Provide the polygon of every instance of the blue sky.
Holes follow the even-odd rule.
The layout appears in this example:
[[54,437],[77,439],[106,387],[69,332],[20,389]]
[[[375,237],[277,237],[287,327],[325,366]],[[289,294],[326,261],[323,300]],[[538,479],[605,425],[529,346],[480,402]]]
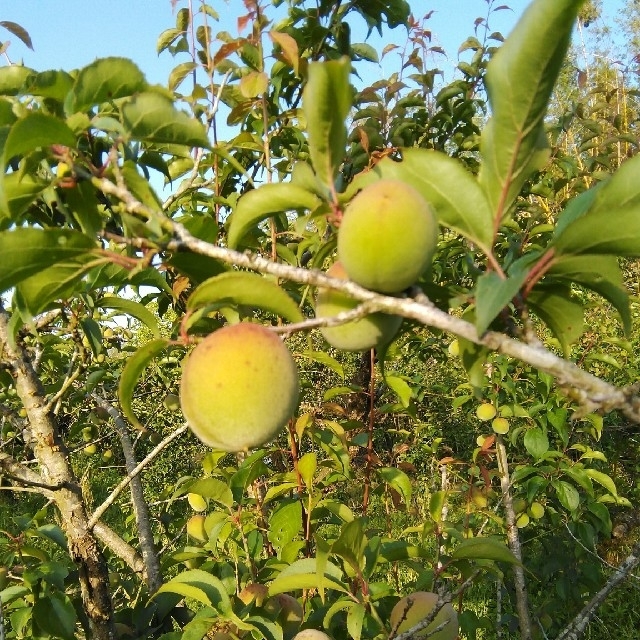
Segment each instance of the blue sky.
[[[122,56],[134,59],[151,82],[165,84],[172,66],[187,59],[185,55],[176,61],[166,52],[158,56],[156,52],[156,38],[165,29],[175,26],[175,14],[170,0],[112,0],[102,3],[91,0],[65,0],[57,2],[50,0],[15,0],[5,3],[0,13],[0,20],[11,20],[23,26],[30,34],[35,50],[31,51],[7,32],[0,28],[0,41],[11,40],[8,54],[12,61],[23,61],[25,65],[38,70],[79,68],[100,57]],[[434,62],[450,76],[456,67],[458,45],[472,33],[474,20],[487,14],[487,0],[410,0],[414,15],[419,18],[433,10],[433,15],[427,23],[433,34],[433,44],[444,48],[450,57],[435,56]],[[507,34],[528,4],[530,0],[494,0],[494,6],[508,5],[512,8],[494,13],[490,21],[491,30]],[[210,0],[210,5],[220,13],[221,22],[213,25],[214,34],[225,29],[235,36],[238,32],[236,19],[244,10],[243,0]],[[405,29],[386,30],[382,41],[374,36],[370,43],[379,50],[387,43],[403,45],[406,38]],[[624,0],[603,0],[606,16],[612,17]],[[380,74],[395,70],[393,57],[389,55]],[[364,39],[364,29],[356,30],[355,41]],[[177,8],[187,6],[186,0],[176,0]],[[372,66],[366,73],[376,75],[377,68]],[[195,7],[199,6],[199,0],[192,0]]]
[[[124,56],[135,60],[151,82],[165,83],[174,62],[169,54],[156,55],[156,40],[162,30],[175,26],[175,17],[170,0],[113,0],[103,3],[87,0],[66,0],[59,2],[40,0],[23,0],[5,3],[0,14],[0,20],[11,20],[23,26],[31,36],[35,50],[31,51],[7,32],[0,30],[0,40],[12,40],[8,52],[12,61],[23,61],[25,65],[38,70],[81,67],[100,57],[113,56]],[[458,45],[472,32],[475,18],[486,15],[487,5],[485,0],[410,0],[415,17],[424,15],[431,10],[435,12],[427,24],[433,33],[434,43],[443,47],[451,56],[449,60],[438,60],[439,64],[452,70],[455,65]],[[220,13],[221,22],[213,27],[214,31],[227,30],[233,35],[237,34],[236,18],[243,10],[243,0],[211,0],[210,4]],[[528,4],[527,0],[504,0],[513,10],[495,13],[491,23],[492,30],[507,32]],[[386,31],[383,43],[405,44],[406,30]],[[177,7],[187,6],[185,0],[178,0]],[[380,40],[372,42],[376,48]],[[364,32],[358,34],[363,38]]]

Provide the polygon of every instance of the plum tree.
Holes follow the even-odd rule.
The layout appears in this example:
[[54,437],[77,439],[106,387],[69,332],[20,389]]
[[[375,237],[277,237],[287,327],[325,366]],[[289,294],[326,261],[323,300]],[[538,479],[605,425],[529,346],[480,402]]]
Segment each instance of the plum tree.
[[[432,592],[420,591],[404,597],[393,608],[390,617],[392,633],[391,638],[410,629],[426,618],[436,605],[439,596]],[[431,640],[454,640],[458,635],[458,618],[457,613],[450,603],[445,603],[433,620],[425,629],[415,634],[416,638],[428,636]],[[441,630],[434,634],[430,633],[446,621],[449,621]]]
[[[329,344],[335,348],[350,351],[364,351],[390,342],[398,330],[402,322],[401,317],[383,313],[372,313],[358,320],[331,327],[322,327],[320,331]],[[317,294],[316,313],[317,317],[331,317],[343,312],[353,310],[359,303],[344,293],[321,288]],[[347,275],[341,262],[337,261],[328,269],[327,274],[332,277],[343,279],[347,279]]]
[[267,328],[261,325],[245,322],[223,328],[209,335],[187,357],[183,367],[180,397],[182,411],[193,433],[205,444],[215,449],[231,452],[245,451],[270,441],[293,415],[297,405],[299,392],[299,377],[294,359],[280,338]]
[[408,184],[398,180],[384,179],[367,186],[352,199],[346,207],[338,233],[338,257],[350,279],[364,287],[384,293],[397,293],[414,284],[431,264],[437,243],[437,222],[431,207],[417,190]]

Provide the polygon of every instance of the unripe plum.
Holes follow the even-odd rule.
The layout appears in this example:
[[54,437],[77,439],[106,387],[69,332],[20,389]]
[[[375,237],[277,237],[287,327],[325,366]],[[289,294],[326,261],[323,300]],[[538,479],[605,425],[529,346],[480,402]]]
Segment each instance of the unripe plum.
[[293,635],[301,625],[304,616],[304,612],[302,606],[298,600],[289,594],[278,594],[268,599],[263,607],[271,614],[277,614],[277,620],[283,631],[285,637]]
[[296,634],[292,640],[331,640],[330,636],[323,632],[315,629],[304,629]]
[[438,227],[436,218],[430,206],[418,191],[408,184],[398,180],[383,179],[367,186],[352,199],[345,209],[338,233],[338,257],[350,279],[366,288],[384,293],[397,293],[412,285],[431,264],[436,249]]
[[[399,601],[391,611],[390,620],[392,631],[394,636],[404,632],[413,627],[426,617],[435,607],[438,600],[438,595],[431,592],[420,591],[404,597]],[[457,613],[450,603],[446,603],[437,614],[431,624],[414,636],[417,638],[424,637],[430,632],[448,619],[449,623],[436,633],[427,637],[431,640],[454,640],[458,635],[458,618]]]
[[188,493],[187,500],[192,509],[197,512],[204,512],[207,508],[207,503],[206,499],[202,496],[198,494],[192,493]]
[[299,378],[295,362],[290,352],[277,335],[262,325],[244,322],[223,328],[211,334],[195,347],[184,363],[180,393],[181,408],[191,430],[206,445],[221,451],[237,452],[260,446],[274,438],[296,411],[299,392]]
[[204,525],[205,521],[205,515],[198,514],[189,518],[186,524],[186,530],[188,535],[193,538],[202,542],[206,542],[208,538]]
[[493,420],[497,412],[496,408],[493,404],[489,403],[483,403],[477,407],[476,412],[478,419],[485,421]]
[[[338,326],[321,328],[320,332],[330,345],[338,349],[349,351],[364,351],[390,342],[402,323],[402,317],[379,312],[368,315],[358,320],[342,324]],[[331,317],[343,312],[352,310],[360,303],[342,292],[325,289],[319,289],[316,305],[316,316],[321,317]],[[328,269],[327,274],[332,277],[342,279],[347,279],[347,275],[342,264],[338,261]]]

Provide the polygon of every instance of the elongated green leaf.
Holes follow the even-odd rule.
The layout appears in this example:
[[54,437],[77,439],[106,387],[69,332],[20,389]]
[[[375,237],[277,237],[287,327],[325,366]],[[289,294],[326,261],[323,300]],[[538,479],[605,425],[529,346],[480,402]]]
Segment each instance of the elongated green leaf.
[[96,302],[96,306],[105,309],[113,309],[117,311],[121,311],[136,318],[145,324],[152,332],[155,338],[160,338],[160,332],[158,322],[154,314],[149,311],[145,306],[135,301],[114,296],[105,296]]
[[344,158],[347,139],[347,130],[345,122],[352,104],[352,92],[349,80],[351,62],[349,58],[345,57],[338,60],[311,63],[308,68],[308,80],[303,93],[303,109],[307,124],[310,158],[316,174],[330,194],[333,189],[334,181],[339,167]]
[[10,159],[15,156],[20,156],[40,148],[47,147],[55,144],[59,144],[70,147],[75,147],[76,138],[72,130],[67,126],[65,122],[55,117],[39,112],[32,112],[18,120],[12,127],[6,140],[3,152],[3,167],[5,167]]
[[325,352],[319,351],[305,351],[300,354],[309,359],[320,363],[328,367],[343,379],[344,379],[344,368],[342,364]]
[[227,507],[233,506],[233,498],[232,491],[226,483],[216,478],[205,478],[196,481],[189,486],[189,491],[204,497],[209,498]]
[[595,206],[585,215],[579,218],[565,228],[564,232],[558,237],[554,244],[556,251],[561,254],[605,254],[619,256],[635,257],[640,256],[640,204],[633,203],[622,208],[618,207],[605,210]]
[[493,272],[486,273],[479,277],[476,286],[476,328],[479,335],[483,334],[489,327],[491,323],[518,292],[524,283],[528,272],[524,271],[505,279],[501,278],[497,273]]
[[81,111],[87,111],[90,107],[109,101],[130,96],[146,89],[147,85],[144,75],[134,62],[128,59],[119,57],[109,57],[97,60],[79,71],[72,89],[65,102],[65,108],[68,115]]
[[491,560],[513,564],[521,564],[509,549],[504,542],[495,538],[483,537],[463,540],[453,551],[452,556],[455,559],[484,560]]
[[573,297],[569,288],[560,286],[536,286],[528,296],[527,301],[530,308],[551,330],[562,346],[565,356],[569,353],[569,346],[581,336],[584,328],[584,317],[582,304]]
[[347,629],[350,636],[354,640],[360,640],[366,611],[364,604],[359,603],[351,605],[347,612]]
[[132,407],[132,400],[135,387],[143,371],[150,361],[165,349],[169,345],[169,340],[163,339],[157,339],[149,342],[137,350],[127,361],[120,377],[118,394],[123,414],[131,423],[135,428],[146,432],[146,428],[137,418]]
[[123,122],[128,132],[133,138],[149,142],[175,144],[188,146],[209,148],[210,144],[203,126],[198,120],[184,112],[175,108],[172,101],[167,97],[158,93],[150,92],[144,92],[137,95],[122,105],[122,114]]
[[298,460],[298,470],[303,481],[308,488],[311,488],[317,467],[317,454],[314,452],[307,452]]
[[25,94],[51,98],[63,102],[74,84],[74,80],[72,76],[66,72],[61,70],[49,70],[29,76],[22,89]]
[[276,213],[294,210],[314,210],[322,203],[316,195],[305,188],[291,183],[274,183],[264,185],[247,193],[240,198],[234,211],[230,217],[228,239],[229,248],[236,248],[249,230],[260,222]]
[[612,304],[619,314],[622,320],[625,333],[630,334],[632,320],[628,292],[624,284],[624,279],[617,258],[613,256],[597,255],[565,255],[555,258],[548,274],[578,283],[598,293]]
[[92,239],[76,231],[61,229],[16,228],[11,230],[0,232],[0,285],[1,292],[57,263],[71,260],[87,253],[96,246]]
[[404,501],[407,506],[411,503],[412,489],[411,479],[402,470],[392,467],[377,468],[377,472],[386,483],[401,495]]
[[408,149],[403,151],[403,159],[401,163],[386,158],[376,165],[374,172],[383,178],[401,180],[416,188],[432,206],[440,224],[459,233],[475,243],[486,254],[490,253],[493,240],[493,216],[486,197],[476,180],[458,161],[441,152],[419,149]]
[[212,574],[200,569],[192,569],[179,574],[161,586],[154,596],[161,593],[174,593],[193,598],[207,606],[211,606],[219,612],[223,614],[230,612],[232,608],[230,600],[223,583]]
[[12,34],[21,40],[29,49],[33,50],[33,46],[31,38],[28,32],[20,25],[12,21],[0,21],[0,25],[6,29]]
[[549,100],[568,47],[573,26],[582,0],[536,0],[531,3],[506,41],[489,63],[485,80],[492,116],[482,135],[481,150],[483,161],[479,180],[487,196],[494,215],[501,218],[505,215],[527,179],[548,157],[544,151],[547,145],[543,122]]
[[608,475],[604,473],[597,470],[588,468],[585,471],[588,476],[603,487],[610,493],[617,498],[618,494],[617,489],[615,483],[612,478]]
[[396,541],[390,541],[382,543],[379,556],[379,561],[384,562],[394,562],[416,558],[427,558],[432,557],[432,551],[426,549],[417,545],[413,545],[404,541],[398,540]]
[[385,382],[397,395],[403,407],[408,407],[412,396],[412,392],[411,388],[403,378],[391,375],[386,375],[384,378]]
[[340,557],[349,564],[357,571],[364,569],[365,559],[364,553],[366,548],[367,540],[363,530],[362,520],[358,518],[350,522],[344,524],[338,538],[333,544],[331,548],[332,553]]
[[[269,596],[300,589],[307,589],[316,588],[318,581],[317,570],[317,562],[315,558],[306,558],[296,561],[282,571],[269,586]],[[342,572],[336,565],[327,560],[325,567],[324,578],[326,587],[344,592],[349,592],[342,583]]]
[[296,303],[272,280],[251,272],[232,271],[221,274],[207,280],[197,287],[188,300],[188,308],[192,309],[220,302],[251,306],[266,310],[295,322],[300,322],[304,318]]
[[296,499],[288,502],[285,502],[274,511],[269,521],[268,540],[277,548],[281,549],[298,535],[302,527],[302,507],[300,501]]

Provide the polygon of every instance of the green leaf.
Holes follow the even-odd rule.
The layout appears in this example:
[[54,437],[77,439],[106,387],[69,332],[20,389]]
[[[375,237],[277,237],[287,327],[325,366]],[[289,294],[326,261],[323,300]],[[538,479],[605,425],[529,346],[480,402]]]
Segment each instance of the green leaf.
[[559,254],[600,254],[630,257],[640,257],[640,203],[622,207],[618,205],[605,210],[595,206],[585,215],[579,218],[567,227],[554,243],[554,247]]
[[569,287],[557,286],[547,286],[537,285],[527,297],[527,302],[532,311],[549,327],[559,341],[566,357],[569,351],[570,344],[576,341],[582,334],[584,326],[583,306],[572,295]]
[[56,544],[66,551],[67,549],[67,542],[65,534],[60,527],[54,524],[46,524],[37,528],[37,532],[42,536],[48,539]]
[[386,483],[401,495],[406,505],[410,505],[412,493],[412,486],[410,478],[402,470],[392,467],[384,467],[377,469],[377,472]]
[[364,554],[367,543],[367,539],[363,530],[362,519],[358,518],[350,522],[344,523],[339,536],[332,545],[331,549],[332,553],[340,557],[354,568],[353,569],[357,572],[364,568],[365,562],[365,556]]
[[0,229],[6,228],[22,214],[38,197],[49,185],[49,183],[35,178],[29,174],[22,176],[17,172],[1,175],[0,173]]
[[314,452],[307,452],[298,461],[298,470],[303,481],[309,490],[312,488],[313,480],[317,467],[317,454]]
[[[283,570],[269,586],[269,596],[300,589],[307,589],[316,588],[318,583],[317,568],[317,562],[316,558],[306,558],[297,560]],[[336,589],[343,592],[349,592],[342,583],[342,571],[331,561],[326,562],[324,575],[325,583],[328,588]]]
[[303,351],[300,355],[316,362],[318,362],[328,367],[344,380],[344,368],[338,361],[325,352],[319,351]]
[[458,560],[464,559],[475,560],[491,560],[513,564],[521,564],[509,549],[504,542],[495,538],[483,537],[466,539],[460,542],[451,555],[453,559]]
[[267,535],[268,539],[276,548],[281,549],[293,540],[300,532],[302,528],[302,506],[299,500],[294,499],[287,501],[278,506],[269,519],[269,527]]
[[347,139],[347,130],[345,122],[352,104],[352,91],[349,81],[351,62],[349,58],[343,57],[338,60],[311,63],[308,67],[308,78],[303,95],[303,111],[306,119],[310,158],[315,172],[330,194],[334,188],[334,182],[338,169],[344,158]]
[[22,41],[27,47],[33,51],[33,45],[30,37],[28,32],[20,25],[12,21],[0,21],[0,25]]
[[136,385],[143,371],[150,361],[165,349],[169,345],[170,341],[165,339],[157,339],[149,342],[140,348],[131,356],[127,360],[120,377],[118,393],[123,415],[128,419],[135,428],[146,432],[146,427],[138,420],[134,413],[132,406],[133,393]]
[[626,335],[630,335],[632,322],[628,291],[625,286],[623,275],[616,257],[599,255],[561,255],[554,259],[552,266],[548,273],[562,279],[575,282],[598,293],[612,304],[620,315]]
[[613,480],[610,476],[602,472],[598,471],[594,469],[586,469],[585,471],[588,476],[603,487],[612,495],[616,497],[618,496],[617,489]]
[[187,303],[190,310],[217,303],[244,305],[263,309],[294,322],[299,322],[303,320],[303,316],[297,304],[272,279],[251,272],[231,271],[213,277],[200,284],[192,293]]
[[403,407],[408,407],[412,396],[412,389],[404,379],[397,376],[387,375],[384,378],[385,382],[397,395]]
[[228,236],[228,246],[233,249],[237,248],[246,233],[254,226],[276,213],[294,210],[315,210],[321,203],[320,199],[312,192],[305,188],[292,183],[273,183],[264,185],[247,193],[240,198],[236,207],[230,217]]
[[0,292],[5,291],[11,287],[59,262],[70,261],[87,253],[96,246],[95,242],[90,238],[76,231],[61,229],[17,228],[0,232],[0,281]]
[[78,72],[74,85],[65,102],[65,109],[68,115],[78,112],[87,110],[95,105],[125,97],[131,96],[146,89],[147,85],[144,75],[134,62],[128,59],[119,57],[110,57],[99,59],[85,67]]
[[219,579],[210,573],[199,569],[192,569],[179,574],[161,586],[153,597],[161,593],[174,593],[192,598],[206,605],[211,606],[223,615],[231,612],[232,606],[224,585]]
[[555,488],[557,496],[560,502],[568,511],[573,512],[578,508],[580,501],[579,493],[574,486],[564,481],[559,480],[557,481],[552,481],[551,485]]
[[14,96],[20,93],[20,91],[28,77],[35,73],[32,69],[17,65],[8,65],[0,67],[0,95]]
[[440,152],[420,149],[407,149],[403,151],[403,159],[400,163],[387,158],[377,164],[373,172],[382,178],[400,180],[408,183],[420,192],[433,208],[440,224],[461,234],[473,242],[486,254],[490,254],[493,241],[493,216],[485,195],[472,174],[468,172],[460,162]]
[[492,117],[482,133],[481,152],[483,160],[479,180],[487,195],[491,209],[500,219],[506,214],[528,178],[548,157],[544,151],[547,145],[543,121],[556,80],[563,63],[581,0],[537,0],[531,3],[505,42],[488,64],[485,80]]
[[524,445],[527,450],[534,458],[538,459],[548,451],[549,447],[549,441],[546,433],[540,427],[535,427],[526,430],[524,437]]
[[481,275],[477,280],[476,289],[476,328],[478,335],[482,335],[489,327],[491,323],[520,290],[526,279],[528,271],[523,271],[515,275],[511,275],[506,279],[502,278],[496,273],[492,271]]
[[233,504],[233,497],[232,492],[228,485],[224,482],[215,478],[205,478],[196,481],[189,486],[189,492],[195,493],[199,495],[210,499],[221,504],[226,507],[230,508]]
[[136,318],[146,325],[152,332],[155,338],[160,338],[160,330],[156,316],[152,313],[142,304],[131,300],[114,296],[104,296],[95,303],[95,306],[105,309],[113,309],[127,314]]
[[33,607],[33,614],[34,626],[56,638],[61,638],[64,640],[73,640],[75,636],[76,613],[72,602],[66,595],[62,594],[53,593],[44,598],[39,598],[35,603]]
[[192,147],[210,148],[210,144],[203,126],[199,121],[185,112],[175,108],[171,99],[158,93],[150,92],[144,92],[138,94],[122,105],[122,114],[123,122],[129,134],[135,139],[151,142],[184,145]]
[[39,112],[30,112],[25,117],[20,119],[11,127],[3,149],[3,167],[6,167],[11,158],[24,155],[39,148],[43,148],[58,144],[75,148],[76,138],[72,130],[67,126],[65,122],[55,117]]
[[366,610],[364,604],[358,603],[350,607],[347,612],[347,631],[353,640],[360,640],[361,637],[365,614]]
[[380,549],[379,561],[384,562],[394,562],[419,558],[431,558],[433,553],[432,551],[419,546],[414,545],[402,540],[396,540],[383,542]]
[[23,94],[32,95],[53,99],[63,103],[67,95],[72,88],[74,83],[74,78],[66,72],[61,70],[47,70],[47,71],[36,73],[28,77],[23,87]]

